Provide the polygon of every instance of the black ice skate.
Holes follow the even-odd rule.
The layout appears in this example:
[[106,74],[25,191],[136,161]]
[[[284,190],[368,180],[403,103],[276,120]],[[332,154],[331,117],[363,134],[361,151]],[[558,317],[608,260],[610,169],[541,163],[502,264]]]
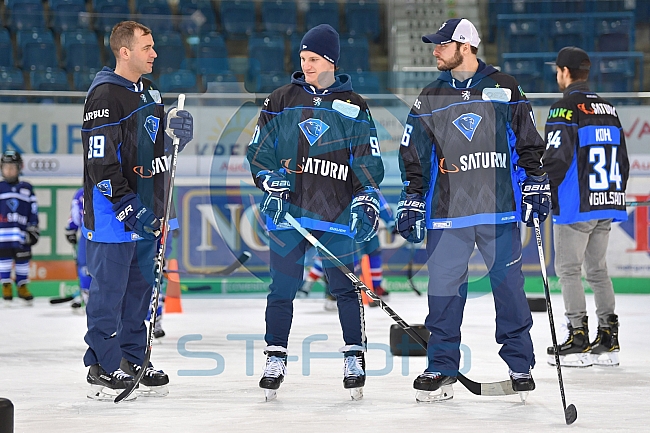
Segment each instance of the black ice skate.
[[363,351],[348,351],[344,353],[344,376],[343,380],[344,388],[350,390],[350,395],[352,400],[359,400],[363,398],[363,387],[365,384],[366,377],[365,372],[365,359]]
[[264,351],[267,356],[265,368],[259,383],[259,387],[265,389],[265,397],[266,401],[274,400],[277,396],[277,392],[287,373],[286,367],[287,357],[287,353],[282,351]]
[[159,339],[165,336],[166,335],[164,330],[163,330],[160,318],[157,318],[153,333],[155,339]]
[[451,376],[445,376],[438,372],[432,372],[426,371],[414,380],[413,386],[416,391],[416,401],[419,403],[423,402],[428,403],[436,402],[446,400],[453,398],[453,389],[452,384],[456,382],[458,378]]
[[612,314],[607,317],[608,328],[599,326],[596,338],[591,344],[591,360],[594,365],[603,366],[619,366],[619,361],[618,352],[620,351],[620,347],[618,337],[618,332],[619,324],[617,315]]
[[517,373],[510,370],[509,374],[511,378],[512,386],[513,390],[519,393],[521,400],[525,404],[529,392],[535,390],[535,383],[530,373]]
[[[591,355],[590,357],[591,346],[589,342],[588,331],[588,320],[586,316],[582,318],[582,327],[574,328],[570,323],[567,325],[569,333],[567,340],[558,346],[560,365],[568,367],[588,367],[592,365]],[[556,365],[553,347],[551,346],[547,348],[548,362],[551,365]]]
[[[134,378],[120,369],[118,369],[111,373],[107,373],[99,364],[93,364],[89,369],[87,376],[87,381],[91,386],[91,390],[87,395],[88,398],[101,401],[108,401],[113,402],[116,396],[133,383]],[[133,400],[138,396],[134,393],[125,400]]]
[[[140,382],[137,390],[138,394],[147,397],[163,397],[168,395],[168,390],[166,385],[169,383],[168,375],[161,370],[156,370],[151,364],[146,370]],[[140,372],[141,366],[131,362],[123,358],[120,365],[121,369],[128,374],[135,376]]]

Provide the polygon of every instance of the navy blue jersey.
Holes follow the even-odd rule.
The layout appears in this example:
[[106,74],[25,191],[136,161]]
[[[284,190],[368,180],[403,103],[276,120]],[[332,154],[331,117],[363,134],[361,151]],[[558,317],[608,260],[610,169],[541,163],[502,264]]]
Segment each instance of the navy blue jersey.
[[[276,171],[283,169],[291,183],[290,202],[290,213],[306,228],[343,234],[352,236],[349,230],[350,205],[353,197],[367,186],[378,188],[384,176],[384,169],[374,123],[366,103],[361,96],[353,92],[349,76],[339,75],[334,85],[325,90],[318,90],[304,82],[304,73],[296,72],[292,78],[292,83],[275,90],[265,101],[247,153],[253,178],[262,170]],[[267,223],[269,230],[291,228],[287,223],[282,223],[277,228],[268,218]]]
[[142,78],[135,84],[106,68],[98,73],[89,90],[84,109],[83,126],[81,132],[84,149],[84,208],[83,235],[89,240],[107,243],[136,241],[142,239],[116,219],[112,206],[124,196],[132,192],[138,195],[142,203],[159,218],[164,216],[166,175],[169,171],[170,159],[165,157],[163,120],[165,113],[160,93],[149,80]]
[[613,219],[613,221],[627,221],[625,193],[629,172],[629,164],[624,134],[616,109],[608,102],[589,90],[585,81],[571,84],[565,91],[563,98],[551,106],[545,128],[546,138],[546,150],[543,157],[544,167],[548,174],[552,193],[552,210],[554,223],[567,224],[595,219]]
[[407,193],[422,194],[427,205],[427,229],[459,228],[483,224],[499,224],[520,221],[521,190],[520,183],[529,175],[541,175],[541,157],[545,144],[536,129],[530,104],[516,80],[479,60],[479,68],[474,76],[459,84],[448,71],[441,73],[438,79],[423,89],[413,105],[407,120],[399,151],[400,168]]
[[26,236],[26,230],[28,226],[38,226],[38,206],[36,197],[31,184],[21,181],[11,184],[6,181],[0,181],[0,249],[21,248],[25,248]]

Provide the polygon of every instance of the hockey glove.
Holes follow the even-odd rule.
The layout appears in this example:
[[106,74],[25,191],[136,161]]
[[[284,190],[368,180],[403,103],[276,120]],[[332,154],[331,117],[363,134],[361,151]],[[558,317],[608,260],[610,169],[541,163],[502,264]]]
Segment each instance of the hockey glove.
[[171,153],[174,138],[179,138],[179,146],[178,151],[181,152],[184,148],[193,138],[193,117],[187,110],[178,110],[177,108],[173,108],[168,111],[165,120],[166,129],[165,144],[165,149],[166,153]]
[[522,220],[529,227],[533,226],[533,219],[536,214],[541,222],[545,221],[549,213],[551,205],[551,199],[550,186],[547,175],[544,174],[540,176],[528,176],[522,185]]
[[66,226],[65,231],[65,235],[68,242],[73,245],[76,245],[78,241],[77,236],[77,230],[73,229],[70,228]]
[[31,225],[26,228],[26,244],[30,246],[31,246],[35,245],[38,241],[40,236],[40,231],[37,225]]
[[161,234],[161,222],[152,212],[141,203],[137,195],[130,193],[125,196],[117,203],[113,204],[112,208],[115,213],[117,219],[142,238],[149,240],[156,240]]
[[415,243],[419,243],[424,240],[426,231],[425,212],[425,204],[421,195],[416,193],[412,194],[407,194],[403,190],[398,203],[396,221],[397,228],[401,236],[409,242]]
[[356,242],[360,243],[371,240],[377,233],[379,222],[379,200],[378,195],[374,188],[370,187],[366,187],[363,191],[357,194],[354,198],[351,205],[351,214],[349,226],[351,232],[356,232],[354,236]]
[[259,173],[257,179],[258,185],[265,193],[264,198],[260,206],[260,211],[270,217],[275,225],[283,221],[289,207],[290,181],[286,179],[282,173],[270,171],[264,171]]

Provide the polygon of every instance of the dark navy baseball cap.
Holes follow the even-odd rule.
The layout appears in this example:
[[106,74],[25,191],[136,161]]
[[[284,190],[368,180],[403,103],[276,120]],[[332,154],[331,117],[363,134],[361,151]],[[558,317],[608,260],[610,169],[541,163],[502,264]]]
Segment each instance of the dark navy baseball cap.
[[444,23],[442,25],[436,33],[422,36],[422,41],[426,43],[442,44],[446,44],[454,41],[462,43],[468,43],[474,47],[478,47],[481,40],[478,35],[478,32],[474,25],[468,20],[464,18],[456,18],[448,20]]
[[583,50],[577,47],[569,46],[561,49],[558,54],[556,60],[553,62],[544,62],[547,64],[557,66],[561,68],[565,67],[572,69],[590,70],[591,64],[588,54]]

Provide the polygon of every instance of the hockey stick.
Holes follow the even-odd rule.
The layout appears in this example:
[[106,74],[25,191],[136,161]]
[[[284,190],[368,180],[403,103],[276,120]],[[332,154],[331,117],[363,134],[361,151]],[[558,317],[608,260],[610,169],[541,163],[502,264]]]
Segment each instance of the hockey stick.
[[650,201],[634,201],[632,202],[627,202],[625,203],[627,207],[647,206],[650,206]]
[[[167,241],[169,219],[171,211],[174,185],[178,155],[179,140],[177,136],[173,140],[173,149],[171,161],[169,188],[162,228],[162,235],[160,239],[160,244],[155,262],[155,267],[154,292],[153,296],[151,317],[148,331],[145,358],[138,373],[131,384],[115,398],[114,402],[117,404],[129,396],[137,388],[149,365],[154,337],[153,332],[155,328],[160,295],[161,286],[163,275],[163,266]],[[179,94],[177,107],[179,111],[184,109],[185,94]]]
[[[51,298],[49,302],[53,305],[69,302],[73,300],[76,297],[80,295],[80,290],[77,290],[76,292],[71,295],[65,296],[66,297]],[[72,251],[73,260],[75,261],[75,265],[77,265],[77,250],[76,245],[74,245]]]
[[213,272],[182,271],[176,270],[167,270],[163,272],[168,273],[191,275],[223,276],[227,276],[231,274],[240,267],[248,260],[251,258],[251,252],[245,251],[239,256],[238,256],[234,262],[221,270]]
[[421,292],[417,289],[413,281],[413,270],[415,251],[415,246],[413,243],[409,243],[410,258],[407,269],[407,280],[412,290],[419,296],[421,296]]
[[[288,212],[285,217],[286,221],[295,229],[321,253],[326,258],[340,270],[353,284],[356,288],[361,290],[385,312],[412,338],[423,348],[427,350],[427,342],[418,334],[379,297],[370,289],[334,255],[316,238],[299,224]],[[466,377],[459,372],[457,378],[471,393],[477,395],[498,396],[516,394],[512,387],[511,380],[492,383],[478,383],[471,380]]]
[[547,310],[550,324],[553,348],[557,371],[559,386],[563,405],[566,424],[569,425],[576,421],[577,417],[577,409],[572,403],[567,407],[560,363],[559,352],[556,335],[551,304],[549,287],[547,277],[541,234],[538,217],[533,217],[537,244],[544,287],[544,291],[547,305]]

